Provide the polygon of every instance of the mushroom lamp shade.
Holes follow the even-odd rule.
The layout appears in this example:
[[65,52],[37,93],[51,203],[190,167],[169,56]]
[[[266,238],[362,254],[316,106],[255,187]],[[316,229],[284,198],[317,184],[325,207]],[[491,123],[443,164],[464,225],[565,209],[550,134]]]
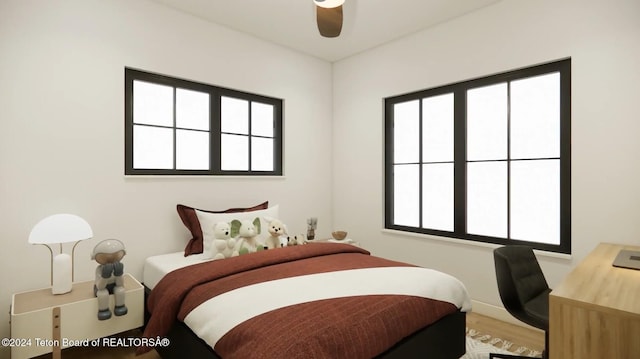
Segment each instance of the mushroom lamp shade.
[[[56,214],[45,218],[38,222],[33,228],[30,233],[28,242],[32,244],[39,244],[44,245],[50,250],[51,256],[51,285],[53,294],[63,294],[71,291],[73,279],[73,255],[77,244],[81,241],[93,237],[93,233],[89,224],[79,216],[71,214]],[[63,252],[63,243],[74,243],[71,256]],[[54,256],[54,251],[51,245],[59,245],[59,253]]]

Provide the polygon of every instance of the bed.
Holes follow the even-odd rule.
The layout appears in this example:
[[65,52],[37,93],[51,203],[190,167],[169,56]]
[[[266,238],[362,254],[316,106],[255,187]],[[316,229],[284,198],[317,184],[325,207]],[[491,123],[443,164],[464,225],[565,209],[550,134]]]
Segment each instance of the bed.
[[447,274],[373,256],[367,250],[347,244],[316,243],[268,250],[237,257],[213,261],[200,254],[185,256],[182,252],[147,258],[142,277],[149,296],[146,301],[149,314],[143,336],[148,338],[167,337],[172,345],[155,348],[163,358],[345,358],[425,358],[448,359],[458,358],[465,353],[465,312],[470,310],[470,300],[462,283]]
[[[464,285],[450,275],[373,256],[365,250],[348,244],[318,243],[273,249],[220,260],[211,260],[217,256],[213,229],[220,221],[229,223],[235,220],[260,220],[261,228],[267,228],[266,218],[280,218],[278,205],[270,206],[266,201],[250,207],[237,207],[224,210],[204,210],[180,204],[176,207],[179,217],[192,236],[184,251],[146,258],[143,272],[143,281],[147,295],[144,338],[169,338],[170,346],[153,346],[163,358],[312,358],[418,358],[449,359],[458,358],[465,353],[465,312],[470,309],[470,301]],[[151,348],[140,347],[138,354]]]

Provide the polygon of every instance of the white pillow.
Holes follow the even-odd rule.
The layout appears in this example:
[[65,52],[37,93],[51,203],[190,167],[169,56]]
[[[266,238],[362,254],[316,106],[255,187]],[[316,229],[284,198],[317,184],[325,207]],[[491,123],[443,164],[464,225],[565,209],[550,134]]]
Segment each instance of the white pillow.
[[257,217],[260,218],[261,227],[261,231],[257,238],[259,242],[264,243],[264,241],[269,234],[267,230],[268,222],[263,218],[266,217],[279,218],[279,205],[275,205],[266,209],[247,212],[221,213],[212,213],[201,211],[196,209],[195,212],[199,221],[203,235],[203,257],[209,259],[214,257],[216,253],[212,253],[217,249],[212,244],[214,238],[215,240],[213,229],[215,224],[219,222],[225,222],[230,223],[233,219],[243,220],[247,219],[252,220]]

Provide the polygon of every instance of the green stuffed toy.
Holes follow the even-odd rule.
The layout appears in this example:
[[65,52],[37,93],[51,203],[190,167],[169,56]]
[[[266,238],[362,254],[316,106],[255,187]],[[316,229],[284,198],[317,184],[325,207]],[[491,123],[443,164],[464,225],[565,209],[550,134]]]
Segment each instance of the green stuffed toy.
[[253,221],[249,220],[233,220],[231,223],[231,238],[238,238],[239,246],[239,255],[253,253],[264,249],[264,245],[258,241],[258,236],[261,232],[261,225],[260,220],[257,216]]

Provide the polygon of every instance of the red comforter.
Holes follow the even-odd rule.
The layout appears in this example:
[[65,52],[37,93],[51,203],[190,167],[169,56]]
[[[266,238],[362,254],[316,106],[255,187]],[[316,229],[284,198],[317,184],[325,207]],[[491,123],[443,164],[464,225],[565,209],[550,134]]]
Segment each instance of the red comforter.
[[[370,358],[382,353],[407,336],[457,310],[453,304],[441,301],[419,297],[399,295],[367,295],[332,299],[294,305],[262,314],[235,327],[218,341],[214,349],[222,358]],[[271,280],[308,274],[360,268],[409,266],[409,265],[372,256],[365,250],[347,244],[312,244],[303,246],[289,247],[190,266],[171,272],[162,279],[150,294],[147,305],[152,316],[142,336],[152,338],[165,336],[176,320],[182,321],[190,311],[208,299],[240,287]]]

